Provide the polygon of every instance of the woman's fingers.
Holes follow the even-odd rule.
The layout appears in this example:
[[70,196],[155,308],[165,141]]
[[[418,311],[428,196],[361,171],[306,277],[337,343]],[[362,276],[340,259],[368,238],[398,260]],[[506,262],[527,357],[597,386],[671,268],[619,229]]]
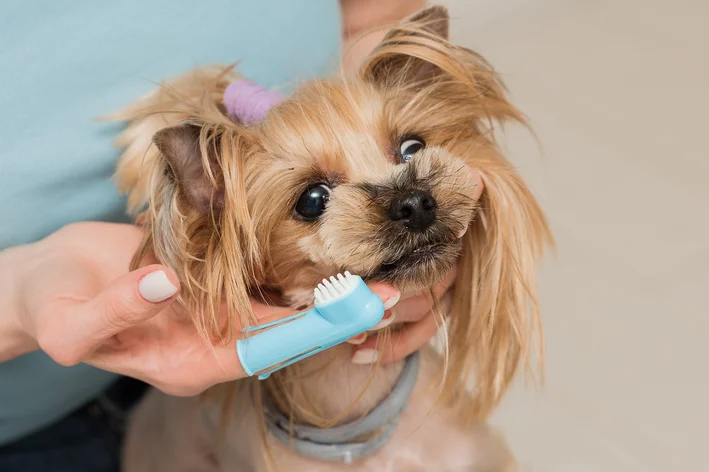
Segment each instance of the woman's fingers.
[[[406,323],[415,322],[421,320],[430,312],[433,307],[433,301],[430,293],[426,292],[408,298],[402,299],[396,306],[394,310],[396,319],[395,320],[396,323]],[[434,290],[437,297],[442,297],[452,285],[455,279],[456,271],[454,268],[442,282],[437,285]]]
[[[369,364],[380,361],[384,363],[398,362],[427,344],[433,337],[441,326],[441,321],[432,310],[415,322],[403,324],[400,329],[391,333],[388,337],[378,333],[359,343],[354,349],[352,362],[356,364]],[[444,315],[449,312],[452,300],[452,294],[448,291],[441,300]],[[384,340],[386,344],[379,346],[380,340]]]
[[[212,345],[199,336],[197,331],[191,323],[181,322],[169,316],[153,320],[150,324],[130,332],[122,333],[118,339],[123,341],[117,345],[107,345],[92,355],[89,362],[95,366],[141,379],[172,395],[195,395],[215,384],[242,378],[246,375],[237,354],[234,342],[227,345],[221,344]],[[276,321],[300,313],[289,308],[274,307],[253,301],[252,306],[260,325]],[[384,284],[374,284],[369,287],[384,301],[385,307],[399,299],[399,291]],[[131,342],[137,342],[143,350],[139,356],[133,348]],[[148,329],[154,329],[144,341],[141,337],[146,335]]]
[[[401,299],[391,309],[387,310],[381,322],[374,327],[371,331],[378,331],[394,323],[414,323],[423,319],[431,310],[433,306],[433,301],[429,292],[425,292],[409,296]],[[437,297],[443,296],[448,289],[452,286],[456,276],[456,268],[454,267],[447,275],[445,279],[437,285],[434,290]],[[362,345],[372,333],[363,333],[350,339],[347,342],[354,345]]]
[[[180,329],[174,329],[172,334],[183,339],[179,342],[163,340],[162,345],[151,349],[142,345],[143,351],[138,354],[131,349],[106,347],[94,352],[86,362],[93,366],[135,378],[150,384],[167,394],[177,396],[191,396],[199,394],[214,385],[245,377],[246,375],[237,355],[233,343],[226,345],[212,345],[197,334],[191,326],[187,325],[183,328],[191,332],[176,333]],[[176,352],[179,346],[184,346],[184,352]]]
[[179,283],[174,275],[164,266],[155,265],[145,267],[125,275],[110,284],[90,300],[61,299],[49,304],[49,309],[55,311],[50,316],[46,316],[41,331],[37,333],[37,340],[40,348],[61,365],[73,365],[78,363],[109,339],[119,333],[142,323],[158,314],[175,298],[179,291]]
[[400,330],[392,332],[389,338],[384,346],[379,346],[379,340],[384,338],[380,334],[370,337],[357,347],[352,357],[352,362],[356,364],[371,364],[376,362],[389,363],[399,361],[426,345],[435,334],[438,329],[438,321],[433,313],[429,313],[420,321],[403,325]]

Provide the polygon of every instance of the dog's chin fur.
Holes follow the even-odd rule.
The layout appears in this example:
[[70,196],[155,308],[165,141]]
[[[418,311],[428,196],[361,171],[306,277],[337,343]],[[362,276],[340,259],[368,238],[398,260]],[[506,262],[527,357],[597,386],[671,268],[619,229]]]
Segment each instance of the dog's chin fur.
[[[321,279],[347,269],[370,280],[391,283],[404,292],[431,290],[458,263],[455,291],[445,311],[449,314],[446,356],[426,372],[426,382],[437,387],[423,395],[432,406],[438,398],[456,432],[467,421],[482,420],[499,401],[518,369],[541,344],[535,294],[534,265],[550,235],[543,214],[524,183],[499,151],[492,136],[492,122],[523,119],[508,101],[497,75],[480,56],[447,42],[448,19],[445,10],[435,6],[395,27],[362,66],[359,77],[312,81],[303,85],[257,125],[243,126],[227,118],[220,100],[227,85],[240,77],[230,68],[196,69],[114,116],[129,123],[118,144],[126,148],[116,172],[120,188],[129,194],[129,203],[148,233],[132,264],[137,267],[149,254],[174,269],[182,283],[182,298],[202,335],[230,341],[241,326],[255,322],[249,297],[260,296],[270,302],[300,308],[312,303],[312,289]],[[263,385],[268,396],[297,422],[326,426],[360,417],[388,394],[402,364],[367,366],[352,365],[350,348],[341,346],[276,373]],[[435,199],[435,220],[427,227],[414,232],[388,215],[393,200],[411,191],[424,191]],[[306,221],[294,210],[301,193],[314,184],[326,184],[331,192],[325,211],[316,221]],[[409,136],[421,137],[427,145],[405,164],[398,154],[400,141]],[[261,384],[244,381],[228,388],[260,388]],[[472,394],[466,393],[473,375],[476,382]],[[226,301],[226,314],[217,310]],[[386,335],[379,346],[386,350]]]

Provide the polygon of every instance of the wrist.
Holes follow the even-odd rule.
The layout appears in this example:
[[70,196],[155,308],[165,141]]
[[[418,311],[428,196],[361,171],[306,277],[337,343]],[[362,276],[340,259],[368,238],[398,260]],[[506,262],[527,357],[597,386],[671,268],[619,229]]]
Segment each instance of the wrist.
[[22,254],[27,248],[23,246],[0,251],[0,363],[14,358],[37,349],[36,343],[23,327],[22,318],[24,310],[20,295],[20,280],[22,276]]

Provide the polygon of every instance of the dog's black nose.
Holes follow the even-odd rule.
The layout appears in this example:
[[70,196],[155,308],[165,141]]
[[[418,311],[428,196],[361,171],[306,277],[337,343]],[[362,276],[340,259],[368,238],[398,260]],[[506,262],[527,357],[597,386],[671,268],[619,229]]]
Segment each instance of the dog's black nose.
[[398,197],[392,201],[389,208],[389,215],[392,220],[400,222],[410,231],[421,232],[428,228],[435,221],[435,210],[437,206],[436,200],[430,193],[420,190],[416,190]]

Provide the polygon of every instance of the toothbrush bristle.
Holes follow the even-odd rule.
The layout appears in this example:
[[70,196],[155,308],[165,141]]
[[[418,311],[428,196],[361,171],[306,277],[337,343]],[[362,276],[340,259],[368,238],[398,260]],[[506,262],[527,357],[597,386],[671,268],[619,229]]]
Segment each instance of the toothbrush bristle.
[[318,303],[323,303],[327,301],[328,301],[329,297],[328,298],[326,290],[325,288],[322,284],[318,284],[318,286],[315,290],[315,298]]
[[324,278],[314,290],[314,295],[316,304],[324,304],[340,298],[347,295],[351,289],[355,288],[357,283],[357,278],[352,275],[349,271],[345,271],[344,274],[340,273],[329,278]]

